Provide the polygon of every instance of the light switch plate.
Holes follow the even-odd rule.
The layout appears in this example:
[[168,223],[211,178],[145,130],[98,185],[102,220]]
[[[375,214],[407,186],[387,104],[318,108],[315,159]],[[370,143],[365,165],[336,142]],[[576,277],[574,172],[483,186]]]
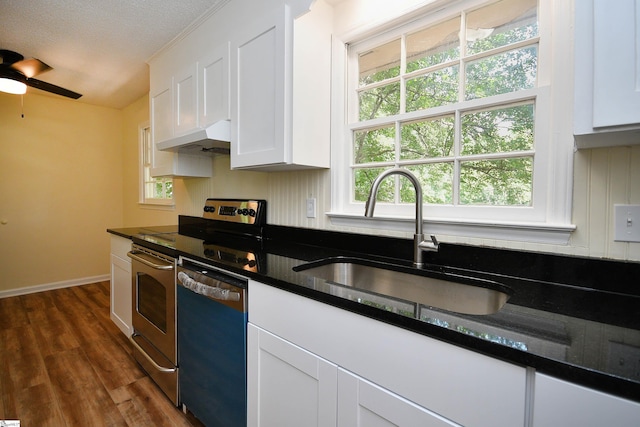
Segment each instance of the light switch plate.
[[617,204],[614,205],[615,229],[615,241],[634,242],[640,242],[640,205],[625,205]]
[[315,218],[316,216],[316,199],[314,198],[307,198],[306,201],[306,214],[307,218]]

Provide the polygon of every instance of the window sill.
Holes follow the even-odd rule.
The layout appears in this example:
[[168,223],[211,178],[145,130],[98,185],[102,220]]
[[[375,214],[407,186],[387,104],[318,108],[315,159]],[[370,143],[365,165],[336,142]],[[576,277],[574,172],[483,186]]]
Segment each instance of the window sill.
[[[501,222],[462,220],[450,220],[439,218],[426,218],[424,225],[424,234],[444,235],[499,240],[558,245],[568,245],[571,234],[576,228],[574,224],[553,224],[522,222]],[[382,216],[367,218],[362,215],[330,212],[326,215],[330,217],[332,224],[338,226],[379,229],[415,233],[415,220],[411,218],[388,217]]]

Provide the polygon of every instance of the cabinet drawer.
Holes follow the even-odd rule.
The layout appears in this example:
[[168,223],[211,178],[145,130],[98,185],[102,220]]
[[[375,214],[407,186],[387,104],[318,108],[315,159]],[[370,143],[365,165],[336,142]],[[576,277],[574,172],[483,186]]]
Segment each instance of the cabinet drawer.
[[130,263],[130,258],[128,258],[127,254],[131,249],[131,240],[120,236],[111,235],[111,254],[115,255],[125,261]]

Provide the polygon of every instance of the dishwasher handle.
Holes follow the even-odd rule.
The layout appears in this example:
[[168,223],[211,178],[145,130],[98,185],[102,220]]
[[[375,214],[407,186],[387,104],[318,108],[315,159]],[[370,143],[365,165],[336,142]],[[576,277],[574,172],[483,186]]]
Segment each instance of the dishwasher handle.
[[195,280],[182,271],[178,273],[178,280],[182,286],[196,293],[213,299],[231,301],[240,301],[241,296],[240,293],[218,287],[211,286]]

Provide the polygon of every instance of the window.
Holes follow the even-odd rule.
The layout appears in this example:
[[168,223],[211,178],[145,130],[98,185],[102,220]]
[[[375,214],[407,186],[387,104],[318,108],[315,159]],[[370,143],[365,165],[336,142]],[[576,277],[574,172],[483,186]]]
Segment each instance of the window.
[[169,177],[152,177],[151,174],[152,143],[150,126],[146,124],[139,127],[140,163],[141,161],[140,174],[140,203],[158,205],[173,205],[173,180]]
[[[551,63],[549,56],[550,20],[546,19],[549,0],[506,0],[488,2],[469,1],[411,16],[402,24],[370,37],[346,43],[346,118],[343,146],[338,151],[344,160],[334,162],[340,171],[333,176],[341,189],[334,196],[335,213],[361,215],[373,181],[384,169],[401,167],[410,170],[422,184],[426,218],[435,223],[519,223],[528,227],[568,221],[566,212],[549,214],[557,202],[549,177],[554,165],[552,132]],[[405,176],[392,175],[383,181],[378,192],[376,216],[406,218],[414,215],[415,191]],[[566,155],[571,150],[563,149],[558,154]]]

